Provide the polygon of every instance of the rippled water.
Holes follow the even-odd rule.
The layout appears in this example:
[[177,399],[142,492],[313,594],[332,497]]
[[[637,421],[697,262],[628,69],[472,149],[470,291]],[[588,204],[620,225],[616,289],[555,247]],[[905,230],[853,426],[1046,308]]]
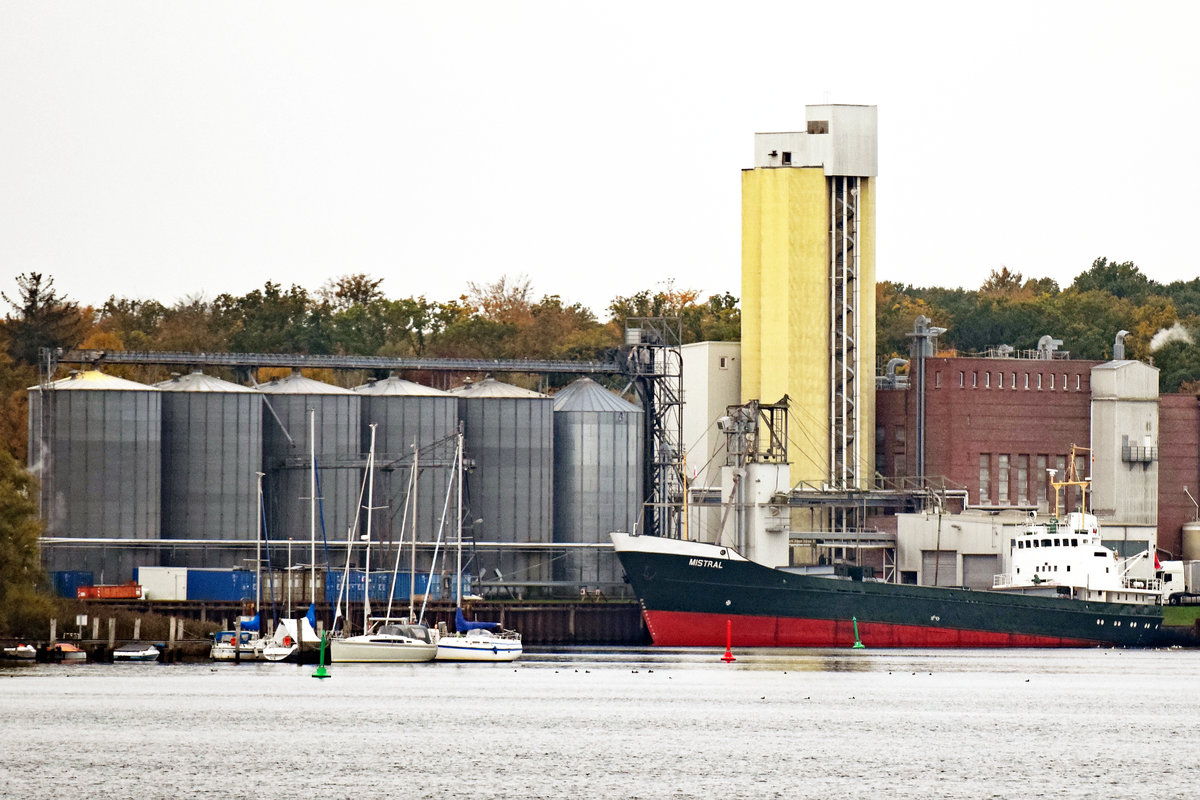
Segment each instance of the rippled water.
[[332,665],[329,680],[312,679],[313,668],[288,665],[38,665],[0,668],[0,795],[37,798],[101,794],[109,797],[252,798],[711,798],[882,797],[1009,798],[1023,796],[1114,798],[1192,796],[1200,780],[1195,731],[1200,722],[1200,651],[1071,650],[1067,651],[741,651],[732,665],[711,650],[592,650],[529,654],[511,665]]

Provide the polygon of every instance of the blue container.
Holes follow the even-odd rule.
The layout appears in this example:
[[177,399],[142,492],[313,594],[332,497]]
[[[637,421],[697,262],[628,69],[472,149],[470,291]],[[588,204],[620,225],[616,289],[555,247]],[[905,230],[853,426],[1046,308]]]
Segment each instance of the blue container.
[[[325,585],[325,601],[331,605],[337,602],[343,579],[347,580],[348,590],[342,598],[343,602],[362,603],[364,591],[364,573],[360,570],[350,570],[348,574],[343,571],[327,573]],[[386,601],[392,585],[393,575],[389,571],[370,574],[370,596],[373,601]],[[399,572],[395,577],[396,584],[392,599],[408,600],[411,582],[410,572]],[[427,594],[427,588],[431,586],[428,573],[418,573],[415,582],[417,596]],[[440,579],[435,575],[430,594],[432,599],[440,599],[441,593]],[[467,576],[464,576],[464,587],[466,587]]]
[[248,599],[252,599],[255,595],[254,587],[255,579],[254,573],[248,570],[208,569],[189,568],[187,572],[187,597],[189,601],[228,602],[238,602]]
[[73,599],[77,598],[77,588],[84,586],[94,586],[93,572],[89,571],[73,570],[75,571],[58,571],[51,573],[52,583],[55,593],[59,596]]

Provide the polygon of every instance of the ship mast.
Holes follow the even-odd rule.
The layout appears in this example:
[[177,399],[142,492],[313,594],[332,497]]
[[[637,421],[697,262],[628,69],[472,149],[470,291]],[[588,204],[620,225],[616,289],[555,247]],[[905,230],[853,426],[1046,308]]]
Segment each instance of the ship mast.
[[1087,494],[1090,483],[1090,478],[1078,476],[1077,461],[1077,455],[1084,453],[1090,453],[1090,448],[1085,448],[1072,444],[1064,481],[1055,481],[1057,469],[1048,469],[1051,485],[1054,490],[1054,517],[1058,519],[1061,515],[1060,503],[1064,500],[1065,490],[1070,487],[1079,487],[1081,494],[1081,511],[1086,514],[1088,510]]

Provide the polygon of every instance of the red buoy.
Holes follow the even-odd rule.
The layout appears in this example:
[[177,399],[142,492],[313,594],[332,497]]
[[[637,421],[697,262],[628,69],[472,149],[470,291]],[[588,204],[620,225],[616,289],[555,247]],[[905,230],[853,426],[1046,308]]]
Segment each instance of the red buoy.
[[735,661],[737,659],[732,655],[731,648],[731,620],[727,620],[727,645],[725,653],[721,659],[723,662],[728,663]]

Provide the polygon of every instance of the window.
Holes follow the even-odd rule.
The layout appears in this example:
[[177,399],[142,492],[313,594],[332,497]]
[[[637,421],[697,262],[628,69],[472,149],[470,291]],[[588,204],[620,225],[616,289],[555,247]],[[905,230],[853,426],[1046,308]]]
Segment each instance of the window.
[[1017,458],[1017,480],[1018,504],[1023,505],[1028,505],[1028,465],[1029,459],[1028,455],[1021,454]]
[[1029,373],[1024,373],[1024,389],[1028,390],[1030,387],[1030,378]]
[[1015,372],[1011,372],[1011,378],[1010,385],[1013,390],[1017,389],[1017,375]]
[[998,491],[997,502],[1000,504],[1010,504],[1009,489],[1009,456],[1006,454],[1000,454],[998,468]]
[[935,374],[935,388],[940,388],[942,383],[941,379],[942,375],[941,371],[937,371]]
[[1036,500],[1039,505],[1045,504],[1047,497],[1047,482],[1048,478],[1047,467],[1047,458],[1044,454],[1037,457],[1037,478],[1036,482],[1037,488]]
[[810,134],[829,134],[829,122],[826,120],[809,120],[807,123],[807,127],[806,132]]
[[1049,373],[1049,389],[1054,391],[1055,385],[1055,377],[1054,373]]
[[990,388],[991,378],[991,373],[986,371],[984,375],[985,379],[985,388]]
[[1003,389],[1003,372],[997,372],[997,389]]
[[719,369],[727,369],[727,357],[723,356],[719,358]]
[[1040,390],[1044,387],[1042,385],[1043,381],[1043,376],[1040,372],[1037,376],[1037,389]]
[[990,454],[980,454],[979,459],[979,502],[982,504],[990,502]]
[[972,388],[977,388],[978,380],[978,373],[973,371],[972,376]]
[[964,372],[959,371],[958,376],[958,384],[959,388],[963,388],[965,384],[964,381]]
[[1081,376],[1077,373],[1075,384],[1075,390],[1080,392],[1081,386]]
[[792,161],[792,153],[789,151],[783,151],[781,154],[781,159],[782,165],[787,166],[791,165]]

